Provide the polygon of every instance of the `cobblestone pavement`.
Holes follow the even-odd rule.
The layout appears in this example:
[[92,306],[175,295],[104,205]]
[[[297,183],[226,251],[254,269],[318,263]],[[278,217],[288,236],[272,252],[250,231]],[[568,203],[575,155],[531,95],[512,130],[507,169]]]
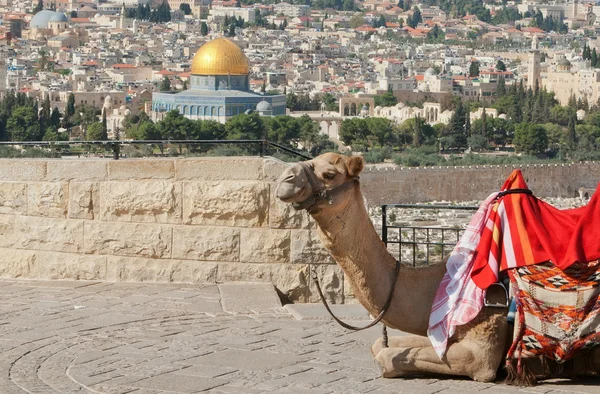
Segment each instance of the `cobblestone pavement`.
[[382,393],[511,393],[516,392],[557,393],[574,392],[599,393],[600,382],[557,382],[523,390],[497,384],[486,384],[454,379],[379,379],[374,369],[368,347],[379,333],[375,328],[362,333],[348,333],[331,322],[295,320],[282,308],[259,309],[237,314],[224,312],[219,286],[123,284],[2,280],[0,284],[0,393],[8,393],[190,393],[206,391],[218,393]]

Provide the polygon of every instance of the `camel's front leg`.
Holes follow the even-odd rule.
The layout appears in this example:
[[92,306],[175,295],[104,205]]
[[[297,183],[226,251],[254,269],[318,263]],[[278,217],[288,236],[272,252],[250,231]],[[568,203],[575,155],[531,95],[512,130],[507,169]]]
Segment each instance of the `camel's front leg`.
[[439,358],[431,345],[425,347],[385,348],[380,351],[375,358],[382,368],[384,377],[396,377],[423,374],[438,374],[470,377],[476,381],[489,382],[495,379],[499,361],[492,363],[490,359],[496,359],[485,352],[475,352],[471,350],[474,346],[467,346],[460,342],[449,345],[443,360]]
[[[431,343],[428,337],[413,335],[408,335],[404,336],[397,336],[389,337],[388,343],[388,347],[393,348],[419,348],[424,347],[431,346]],[[383,338],[378,338],[374,344],[373,344],[371,349],[373,357],[377,356],[381,350],[386,348],[383,345]]]

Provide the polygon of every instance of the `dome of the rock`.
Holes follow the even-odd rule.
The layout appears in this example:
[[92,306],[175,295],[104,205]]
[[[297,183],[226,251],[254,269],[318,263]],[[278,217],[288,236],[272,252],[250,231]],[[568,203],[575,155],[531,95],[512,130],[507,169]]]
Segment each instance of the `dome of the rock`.
[[231,41],[225,38],[217,38],[201,46],[194,56],[191,67],[191,73],[194,75],[249,75],[249,66],[248,59],[237,45]]

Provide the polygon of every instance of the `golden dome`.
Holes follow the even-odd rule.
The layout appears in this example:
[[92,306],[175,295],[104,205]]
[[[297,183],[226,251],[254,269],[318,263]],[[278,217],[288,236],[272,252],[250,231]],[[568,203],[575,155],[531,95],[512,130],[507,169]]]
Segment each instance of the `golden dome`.
[[191,74],[196,75],[249,75],[249,68],[248,59],[237,45],[231,41],[225,38],[217,38],[201,46],[194,56],[191,67]]

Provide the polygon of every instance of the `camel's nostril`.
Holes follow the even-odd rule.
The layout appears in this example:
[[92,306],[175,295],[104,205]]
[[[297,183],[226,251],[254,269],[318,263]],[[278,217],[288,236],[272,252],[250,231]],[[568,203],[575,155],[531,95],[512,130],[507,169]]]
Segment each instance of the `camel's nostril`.
[[289,182],[293,180],[295,178],[295,174],[290,174],[286,177],[285,177],[283,181],[285,182]]

